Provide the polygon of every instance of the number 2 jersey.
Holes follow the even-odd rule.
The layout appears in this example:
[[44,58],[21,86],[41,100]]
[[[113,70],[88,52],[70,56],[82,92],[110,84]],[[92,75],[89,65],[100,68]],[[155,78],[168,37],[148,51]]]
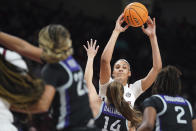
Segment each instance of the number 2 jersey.
[[95,119],[95,123],[97,127],[103,131],[128,131],[127,122],[127,120],[120,114],[122,113],[120,113],[115,109],[113,105],[108,106],[103,100],[102,103],[99,114],[98,115]]
[[189,101],[182,97],[175,97],[164,95],[154,95],[146,99],[145,100],[143,103],[143,107],[145,108],[151,106],[155,108],[157,113],[156,122],[156,124],[154,130],[157,131],[192,131],[192,121],[194,118],[194,116],[191,104],[190,105]]
[[88,97],[86,84],[84,81],[83,76],[83,72],[80,66],[75,60],[72,56],[71,56],[66,59],[66,60],[53,64],[46,64],[44,67],[42,71],[42,77],[47,85],[53,85],[56,89],[56,93],[52,103],[52,107],[51,108],[50,113],[55,123],[57,131],[58,130],[59,130],[72,127],[79,127],[86,126],[91,117],[93,119],[91,110],[89,106],[89,101]]

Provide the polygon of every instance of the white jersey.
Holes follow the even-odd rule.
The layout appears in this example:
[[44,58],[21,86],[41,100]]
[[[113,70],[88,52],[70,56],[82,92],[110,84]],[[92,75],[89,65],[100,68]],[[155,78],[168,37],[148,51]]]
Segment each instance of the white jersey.
[[[141,85],[141,80],[136,81],[135,83],[131,84],[128,85],[127,83],[124,87],[124,99],[129,103],[131,107],[134,107],[134,104],[136,100],[143,92]],[[104,98],[105,100],[106,96],[107,86],[113,81],[114,81],[111,77],[109,81],[110,82],[105,83],[107,84],[101,85],[99,82],[99,95],[102,97],[100,98]]]
[[[5,100],[1,98],[0,99],[0,131],[17,131],[17,128],[12,124],[14,120],[13,121],[13,116],[10,110],[9,111],[10,105],[6,100]],[[25,62],[19,54],[13,51],[8,50],[1,47],[0,48],[0,54],[2,54],[5,58],[8,61],[14,65],[18,67],[23,69],[28,70],[28,68]]]
[[13,51],[5,49],[1,47],[0,48],[0,54],[4,55],[5,59],[14,65],[18,67],[23,69],[28,70],[28,68],[25,62],[22,58],[21,55]]
[[17,130],[13,124],[12,125],[13,121],[13,116],[9,109],[10,108],[10,104],[5,100],[1,98],[0,99],[0,131],[17,131]]

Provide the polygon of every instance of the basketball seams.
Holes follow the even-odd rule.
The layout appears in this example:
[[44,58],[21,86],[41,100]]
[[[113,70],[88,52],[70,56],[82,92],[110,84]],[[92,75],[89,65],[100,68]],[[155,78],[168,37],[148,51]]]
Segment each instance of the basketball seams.
[[128,10],[124,11],[125,16],[124,14],[124,19],[128,25],[131,24],[129,18],[128,14],[129,14]]
[[132,25],[134,24],[134,19],[133,21],[132,16],[130,12],[130,9],[128,9],[129,16],[131,21]]
[[142,18],[138,12],[133,8],[128,8],[131,9],[134,11],[136,11],[134,12],[138,15],[144,25],[144,22]]
[[130,5],[133,6],[138,7],[139,8],[143,10],[144,10],[144,12],[148,14],[147,10],[146,12],[147,8],[146,10],[144,6],[143,8],[139,6],[132,4],[134,5]]

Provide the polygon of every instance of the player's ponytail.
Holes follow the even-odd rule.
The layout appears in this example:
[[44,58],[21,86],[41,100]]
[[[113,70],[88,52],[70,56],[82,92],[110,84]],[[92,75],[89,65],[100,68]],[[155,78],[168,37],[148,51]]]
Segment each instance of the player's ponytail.
[[29,73],[22,69],[17,67],[5,60],[3,56],[1,54],[0,56],[0,97],[4,99],[10,103],[12,107],[19,109],[25,109],[27,108],[38,101],[42,94],[44,90],[44,84],[42,80],[34,77]]
[[131,126],[135,126],[136,127],[140,124],[141,120],[141,114],[140,112],[130,108],[129,103],[125,101],[124,97],[123,99],[124,88],[123,90],[123,85],[120,83],[116,81],[113,82],[108,85],[108,86],[106,94],[107,95],[107,99],[109,102],[109,103],[113,104],[118,111],[119,112],[128,120],[131,121]]

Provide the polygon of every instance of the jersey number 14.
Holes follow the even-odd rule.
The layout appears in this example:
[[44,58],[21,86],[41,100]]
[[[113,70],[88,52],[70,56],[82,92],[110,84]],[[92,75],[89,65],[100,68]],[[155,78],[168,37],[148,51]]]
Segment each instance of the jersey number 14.
[[[110,129],[110,131],[120,131],[121,124],[120,126],[119,122],[120,124],[120,120],[116,120],[115,122],[111,124]],[[105,122],[104,127],[102,130],[103,131],[109,131],[107,129],[109,121],[109,117],[107,116],[103,117],[105,118]],[[116,128],[113,127],[117,126],[116,127]]]

